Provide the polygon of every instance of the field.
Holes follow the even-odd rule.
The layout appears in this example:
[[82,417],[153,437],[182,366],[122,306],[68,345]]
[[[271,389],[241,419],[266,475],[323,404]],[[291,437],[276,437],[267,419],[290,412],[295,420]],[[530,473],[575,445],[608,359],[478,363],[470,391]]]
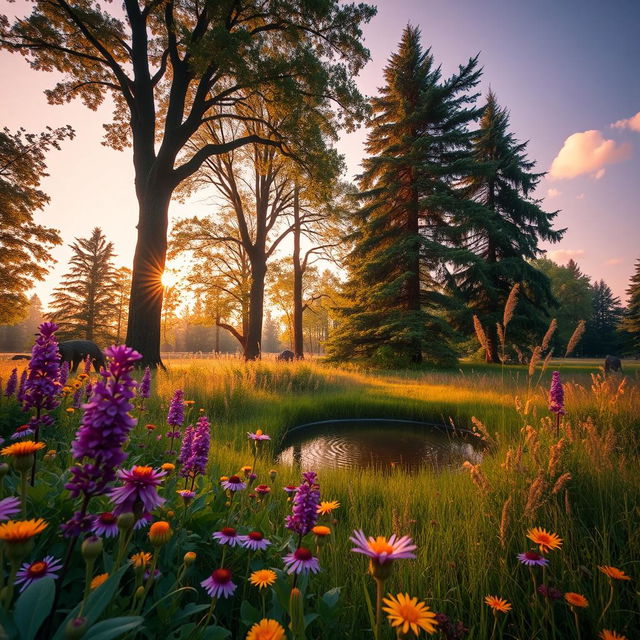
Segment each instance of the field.
[[[166,474],[159,492],[167,501],[153,511],[153,519],[169,522],[174,536],[163,546],[152,546],[145,528],[125,537],[106,539],[88,575],[111,574],[105,584],[87,593],[82,613],[78,607],[85,591],[85,565],[78,545],[71,553],[55,615],[41,624],[40,637],[63,637],[67,619],[84,618],[85,638],[133,637],[144,638],[244,638],[252,625],[264,616],[278,620],[292,638],[374,638],[377,582],[367,573],[368,557],[354,552],[349,538],[357,528],[372,536],[409,535],[416,544],[415,559],[396,559],[382,585],[385,594],[407,593],[425,602],[432,611],[445,614],[435,638],[504,639],[596,638],[604,628],[631,638],[640,638],[640,483],[638,476],[640,413],[640,365],[625,363],[625,376],[603,377],[596,361],[553,361],[546,370],[461,363],[458,370],[381,372],[331,367],[318,362],[290,363],[168,359],[166,371],[154,374],[151,395],[141,411],[138,398],[132,413],[140,421],[130,434],[124,468],[177,462],[164,435],[169,404],[175,389],[184,389],[187,425],[204,413],[212,423],[208,471],[195,480],[196,498],[186,506],[175,491],[187,485],[176,469]],[[275,465],[273,455],[288,428],[315,420],[358,417],[404,418],[442,422],[476,430],[490,448],[481,464],[446,472],[406,474],[397,469],[318,471],[321,500],[340,502],[340,507],[319,519],[332,533],[321,541],[308,533],[303,541],[319,558],[321,572],[295,580],[303,602],[290,604],[292,577],[283,572],[282,557],[296,548],[297,538],[283,526],[292,505],[282,487],[300,484],[300,469]],[[35,537],[35,548],[20,561],[35,561],[48,554],[63,559],[69,544],[57,529],[77,507],[64,487],[71,462],[70,447],[83,410],[71,410],[71,392],[53,412],[54,424],[41,429],[41,437],[55,454],[39,454],[35,486],[28,489],[27,518],[44,518],[50,526]],[[252,553],[212,541],[211,533],[232,525],[241,533],[260,529],[272,543],[267,551]],[[526,535],[535,526],[559,535],[562,546],[547,553],[548,567],[525,567],[515,556],[537,546]],[[219,477],[235,475],[245,465],[255,465],[256,484],[268,484],[271,492],[262,498],[246,490],[235,498],[221,487]],[[236,589],[233,597],[211,600],[199,584],[221,565],[231,569]],[[555,416],[547,411],[551,370],[561,371],[567,409],[557,438]],[[25,419],[14,399],[2,397],[0,413],[4,443]],[[161,573],[154,582],[117,559],[142,551],[151,553]],[[5,611],[0,620],[9,637],[25,638],[18,629],[24,610],[4,589]],[[246,581],[249,573],[262,567],[277,570],[277,583],[260,591]],[[589,603],[585,608],[539,594],[540,585],[583,595]],[[4,496],[21,494],[20,475],[11,470],[4,479]],[[493,610],[483,602],[491,594],[507,600],[512,608],[507,614]],[[89,513],[110,510],[107,496],[92,497]],[[608,578],[598,566],[613,566],[625,572],[632,580]],[[272,440],[257,445],[246,435],[261,428]],[[379,639],[396,636],[384,614]],[[53,594],[52,581],[41,580],[41,588],[32,597]],[[12,364],[0,362],[0,375],[6,383]],[[182,560],[188,550],[198,554],[193,564]],[[453,623],[458,620],[469,630],[463,636]],[[295,613],[304,608],[304,625]]]

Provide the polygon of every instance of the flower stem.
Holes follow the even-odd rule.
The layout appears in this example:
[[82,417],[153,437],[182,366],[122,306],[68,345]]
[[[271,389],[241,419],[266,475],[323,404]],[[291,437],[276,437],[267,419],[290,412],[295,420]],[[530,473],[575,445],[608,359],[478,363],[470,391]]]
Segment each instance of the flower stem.
[[379,640],[382,618],[382,606],[383,590],[384,584],[382,579],[378,578],[374,578],[376,585],[376,613],[374,635],[375,640]]
[[597,626],[599,626],[601,621],[603,620],[605,615],[612,603],[614,595],[614,589],[612,580],[609,580],[610,588],[610,594],[607,603],[603,609],[598,620]]

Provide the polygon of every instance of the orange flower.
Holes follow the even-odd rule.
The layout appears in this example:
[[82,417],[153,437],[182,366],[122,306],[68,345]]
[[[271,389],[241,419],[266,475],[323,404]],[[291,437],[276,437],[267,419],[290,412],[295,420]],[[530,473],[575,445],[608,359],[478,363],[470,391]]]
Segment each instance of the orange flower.
[[170,463],[166,462],[168,463],[164,463],[161,465],[161,469],[168,472],[175,470],[175,465],[172,463]]
[[496,596],[486,596],[484,602],[495,612],[508,613],[512,608],[511,604],[504,599],[500,598]]
[[90,589],[93,590],[97,588],[103,584],[109,578],[109,574],[108,573],[104,573],[96,576],[92,579],[90,585]]
[[602,640],[627,640],[626,636],[621,635],[614,631],[604,629],[599,633],[598,637]]
[[173,533],[168,522],[164,521],[153,522],[150,528],[148,536],[151,543],[156,546],[162,545],[169,541]]
[[26,542],[45,529],[49,525],[42,518],[33,520],[15,521],[11,520],[4,523],[0,523],[0,540],[4,541],[8,544],[14,544]]
[[527,537],[539,546],[541,553],[545,553],[550,550],[555,550],[560,548],[562,544],[562,539],[554,533],[551,533],[542,528],[532,528],[527,533]]
[[332,501],[321,501],[317,508],[317,513],[321,515],[326,515],[331,513],[340,507],[340,503],[334,500]]
[[325,537],[330,535],[331,533],[331,529],[326,526],[318,525],[311,529],[312,533],[319,537]]
[[146,568],[150,564],[152,557],[151,553],[145,552],[140,552],[131,556],[130,561],[133,567],[137,569],[142,568]]
[[620,570],[615,567],[611,566],[598,566],[599,570],[605,575],[611,579],[620,580],[631,580],[631,578],[624,573],[624,571]]
[[285,629],[275,620],[265,618],[254,624],[247,633],[246,640],[283,640],[285,637]]
[[23,441],[15,443],[4,448],[0,452],[0,454],[6,456],[23,457],[32,455],[46,446],[44,442]]
[[567,603],[572,607],[586,608],[589,604],[587,599],[582,595],[577,593],[571,592],[567,592],[564,596]]

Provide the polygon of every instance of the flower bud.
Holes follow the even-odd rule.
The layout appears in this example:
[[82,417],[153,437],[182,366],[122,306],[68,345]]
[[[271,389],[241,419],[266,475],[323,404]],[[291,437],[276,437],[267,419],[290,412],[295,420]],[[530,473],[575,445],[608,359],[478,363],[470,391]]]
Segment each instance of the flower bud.
[[304,638],[304,611],[303,600],[301,592],[297,587],[291,589],[289,606],[290,628],[294,638]]
[[161,546],[169,541],[173,533],[168,522],[162,521],[158,521],[151,525],[148,536],[152,545],[157,546]]
[[275,480],[276,476],[277,476],[277,472],[275,469],[271,469],[269,472],[269,476],[272,481]]
[[76,618],[72,618],[67,624],[65,628],[65,633],[64,638],[70,640],[76,640],[82,638],[87,630],[87,622],[86,618],[82,617],[78,617]]
[[186,552],[183,559],[185,566],[191,566],[195,561],[198,555],[194,552],[190,551],[191,552]]
[[118,528],[121,533],[126,532],[132,529],[135,523],[135,518],[134,514],[130,512],[126,512],[119,515],[117,520],[117,524]]
[[34,454],[19,456],[14,457],[14,466],[16,470],[22,473],[31,470],[33,466],[34,460]]
[[144,595],[144,591],[145,591],[143,586],[139,586],[134,593],[134,599],[139,599]]
[[87,538],[83,541],[81,548],[83,559],[92,561],[99,557],[102,553],[103,549],[103,540],[99,537],[94,535]]
[[6,463],[0,463],[0,479],[1,479],[8,473],[9,469],[9,465]]

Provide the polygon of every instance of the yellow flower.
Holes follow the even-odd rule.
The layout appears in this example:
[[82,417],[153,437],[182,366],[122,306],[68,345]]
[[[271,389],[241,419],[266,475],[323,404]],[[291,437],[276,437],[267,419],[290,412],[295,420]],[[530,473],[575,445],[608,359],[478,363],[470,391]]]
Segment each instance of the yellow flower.
[[0,452],[0,454],[6,456],[23,457],[32,455],[39,450],[46,446],[44,442],[23,441],[15,443],[4,448]]
[[81,373],[77,376],[79,380],[84,380],[88,378],[89,377],[88,374],[84,373]]
[[548,532],[542,528],[532,528],[527,533],[527,537],[539,546],[541,553],[545,553],[550,550],[555,550],[561,547],[562,543],[562,540],[557,534]]
[[311,529],[311,532],[315,534],[316,536],[321,537],[325,537],[330,535],[331,534],[331,530],[328,526],[317,525]]
[[410,629],[416,637],[421,629],[425,630],[428,634],[432,634],[436,631],[437,625],[435,613],[431,612],[424,602],[419,602],[416,597],[410,598],[408,594],[401,593],[396,596],[389,595],[383,601],[387,606],[383,608],[392,627],[398,627],[402,634],[407,634]]
[[67,385],[66,385],[62,388],[62,392],[66,394],[68,394],[72,391],[72,387]]
[[151,543],[156,546],[162,545],[169,541],[173,533],[168,522],[163,521],[153,522],[150,528],[148,536]]
[[172,463],[170,463],[166,462],[168,463],[164,463],[161,465],[161,469],[168,472],[175,470],[175,465]]
[[109,573],[104,573],[96,576],[92,579],[90,585],[90,589],[93,590],[97,588],[103,584],[109,577]]
[[332,500],[334,501],[321,501],[317,508],[317,513],[321,515],[325,515],[330,514],[341,506],[338,501]]
[[583,595],[576,593],[571,592],[566,592],[564,597],[566,601],[570,606],[575,607],[584,608],[588,606],[588,601]]
[[600,632],[598,637],[602,640],[627,640],[626,636],[617,633],[617,632],[605,629]]
[[485,596],[485,603],[492,609],[496,612],[508,613],[512,608],[510,603],[504,599],[500,598],[496,596]]
[[605,575],[611,579],[620,580],[631,580],[631,578],[624,573],[624,571],[620,570],[615,567],[611,566],[598,566],[599,570]]
[[135,569],[146,568],[149,564],[151,562],[152,556],[150,553],[144,552],[140,552],[131,556],[130,561],[132,565]]
[[0,540],[4,541],[8,544],[13,544],[26,542],[45,529],[49,525],[42,518],[34,519],[22,521],[15,521],[11,520],[5,523],[0,523]]
[[219,480],[220,482],[224,482],[228,480],[230,478],[227,476],[221,476]]
[[255,570],[251,575],[249,579],[251,584],[260,588],[261,589],[270,586],[275,583],[277,578],[277,574],[273,571],[268,569]]
[[65,410],[67,413],[72,414],[76,411],[75,410],[73,407],[67,407]]
[[285,636],[285,631],[281,625],[275,620],[265,618],[252,626],[246,636],[246,640],[282,640]]

